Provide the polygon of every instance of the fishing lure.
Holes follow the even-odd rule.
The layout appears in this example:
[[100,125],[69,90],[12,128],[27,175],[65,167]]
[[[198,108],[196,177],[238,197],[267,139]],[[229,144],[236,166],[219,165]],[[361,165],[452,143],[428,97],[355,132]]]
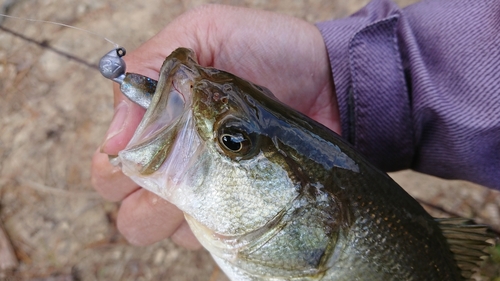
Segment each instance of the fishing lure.
[[134,73],[126,73],[126,64],[122,57],[126,54],[126,50],[122,47],[115,48],[103,56],[100,61],[99,64],[100,73],[106,78],[120,84],[120,89],[123,94],[132,101],[145,109],[149,107],[157,85],[157,81],[148,77]]

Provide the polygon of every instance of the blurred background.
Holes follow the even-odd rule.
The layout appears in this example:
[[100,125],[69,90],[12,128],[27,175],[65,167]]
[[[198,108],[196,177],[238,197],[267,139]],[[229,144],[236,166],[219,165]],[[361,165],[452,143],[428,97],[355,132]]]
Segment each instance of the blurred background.
[[[0,17],[0,150],[0,223],[0,280],[178,280],[182,281],[195,280],[220,281],[227,280],[204,250],[188,251],[178,247],[169,241],[163,241],[147,247],[131,247],[116,230],[115,223],[118,204],[105,202],[93,190],[90,184],[90,163],[93,152],[100,144],[113,114],[112,83],[102,77],[95,66],[101,57],[114,47],[100,37],[76,30],[54,25]],[[230,1],[178,0],[121,1],[101,0],[0,0],[0,12],[19,17],[58,22],[99,33],[131,51],[159,31],[174,18],[188,9],[207,3],[219,3],[264,9],[295,16],[314,22],[347,16],[364,6],[369,0],[300,0],[288,1],[236,0]],[[435,216],[460,216],[472,218],[477,222],[487,223],[500,232],[500,193],[467,182],[442,180],[405,171],[391,175]],[[500,265],[500,249],[496,249],[482,268],[483,280],[500,280]],[[403,7],[417,1],[411,0],[398,0],[398,4]]]

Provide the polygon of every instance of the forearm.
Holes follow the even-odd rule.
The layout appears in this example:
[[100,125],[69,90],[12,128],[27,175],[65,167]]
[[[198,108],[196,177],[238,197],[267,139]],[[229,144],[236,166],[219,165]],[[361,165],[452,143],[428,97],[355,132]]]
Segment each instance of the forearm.
[[317,24],[328,48],[342,121],[342,134],[374,163],[386,171],[409,168],[446,178],[459,178],[477,182],[491,187],[500,188],[500,73],[496,70],[500,64],[499,39],[500,21],[499,17],[500,5],[494,1],[424,1],[401,10],[391,1],[376,0],[349,18]]

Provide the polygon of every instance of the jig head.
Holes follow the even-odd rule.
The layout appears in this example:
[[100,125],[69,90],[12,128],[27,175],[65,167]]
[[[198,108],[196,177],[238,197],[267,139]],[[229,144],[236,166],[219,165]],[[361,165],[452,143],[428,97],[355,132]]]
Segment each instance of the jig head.
[[99,63],[99,68],[102,75],[106,78],[112,80],[120,85],[121,92],[129,99],[133,102],[146,109],[149,107],[157,85],[157,81],[148,77],[139,74],[126,72],[126,64],[122,57],[126,55],[126,50],[121,47],[112,50],[102,57]]

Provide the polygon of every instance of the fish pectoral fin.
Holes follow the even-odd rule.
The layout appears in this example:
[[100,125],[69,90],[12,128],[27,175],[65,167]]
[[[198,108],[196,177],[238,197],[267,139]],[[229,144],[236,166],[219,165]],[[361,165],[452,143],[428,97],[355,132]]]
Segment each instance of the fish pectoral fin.
[[472,280],[470,278],[477,269],[482,259],[480,258],[488,255],[486,249],[492,246],[494,242],[495,236],[491,233],[486,225],[478,225],[468,219],[458,218],[449,218],[445,219],[436,219],[448,243],[463,277],[467,280]]

